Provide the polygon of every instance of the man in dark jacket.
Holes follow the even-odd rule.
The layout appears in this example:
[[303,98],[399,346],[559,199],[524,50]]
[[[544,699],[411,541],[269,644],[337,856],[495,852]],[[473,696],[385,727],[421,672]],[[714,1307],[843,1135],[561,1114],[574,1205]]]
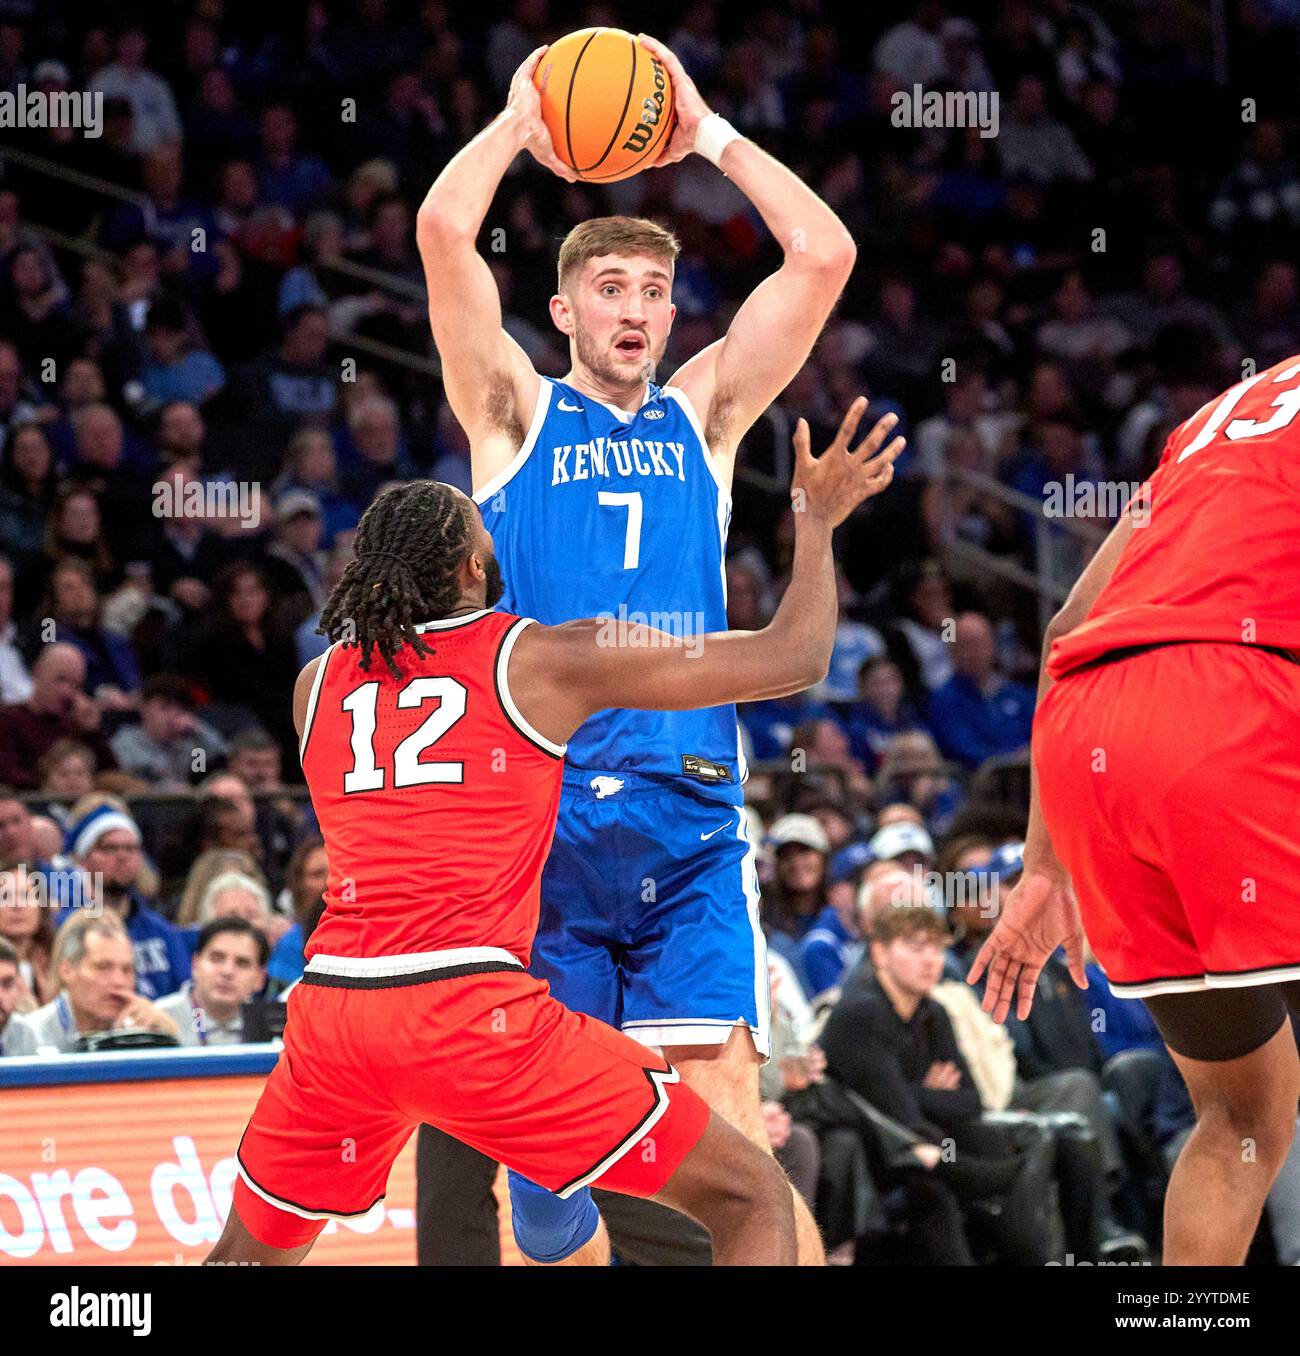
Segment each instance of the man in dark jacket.
[[883,909],[872,925],[870,967],[864,962],[850,976],[822,1035],[828,1074],[920,1137],[917,1168],[893,1169],[891,1185],[906,1185],[919,1172],[928,1174],[927,1191],[949,1197],[949,1211],[927,1215],[930,1237],[910,1240],[920,1261],[970,1264],[973,1260],[964,1225],[971,1205],[985,1202],[997,1207],[983,1215],[1002,1260],[1027,1264],[1045,1264],[1049,1250],[1040,1206],[1049,1159],[1020,1157],[1000,1130],[983,1122],[980,1099],[944,1009],[928,996],[942,976],[948,933],[943,916],[923,906],[902,906]]

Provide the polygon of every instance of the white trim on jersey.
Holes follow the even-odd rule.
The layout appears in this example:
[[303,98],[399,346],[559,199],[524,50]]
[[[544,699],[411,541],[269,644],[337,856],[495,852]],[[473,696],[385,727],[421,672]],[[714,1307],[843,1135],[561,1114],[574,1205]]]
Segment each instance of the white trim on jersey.
[[539,377],[539,390],[529,430],[519,450],[505,468],[472,495],[475,503],[481,505],[501,490],[522,468],[533,451],[548,412],[554,385],[548,378]]
[[534,618],[520,618],[510,627],[503,640],[498,654],[496,680],[499,695],[507,716],[522,734],[548,752],[562,759],[567,749],[567,744],[556,744],[538,732],[522,714],[516,704],[510,689],[508,678],[509,662],[517,639],[525,628],[536,623]]
[[697,437],[701,453],[711,475],[729,505],[731,501],[731,491],[722,478],[715,464],[697,413],[689,397],[681,388],[666,386],[661,389],[661,393],[672,398],[683,411]]
[[418,633],[435,630],[450,630],[474,622],[489,614],[493,610],[484,608],[474,612],[457,616],[433,620],[417,624],[413,629]]
[[317,953],[306,963],[305,973],[352,978],[387,978],[457,967],[462,965],[498,962],[523,970],[523,964],[512,954],[500,948],[485,946],[371,957],[344,957]]
[[336,641],[327,647],[320,658],[309,694],[304,719],[303,731],[299,741],[299,751],[300,765],[305,755],[305,751],[312,726],[320,692],[328,662],[333,650],[340,643]]
[[1214,989],[1241,988],[1289,982],[1300,979],[1300,965],[1293,964],[1249,971],[1241,974],[1224,973],[1149,981],[1132,984],[1109,981],[1110,990],[1116,997],[1131,998],[1144,998],[1157,995],[1204,991]]

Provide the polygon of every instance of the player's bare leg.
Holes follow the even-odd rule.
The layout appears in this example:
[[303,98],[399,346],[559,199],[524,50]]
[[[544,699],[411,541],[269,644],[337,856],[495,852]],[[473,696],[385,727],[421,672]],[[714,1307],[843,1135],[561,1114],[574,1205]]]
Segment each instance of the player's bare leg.
[[[761,1059],[748,1028],[738,1023],[726,1043],[719,1045],[672,1046],[665,1049],[665,1057],[679,1072],[684,1082],[705,1100],[713,1111],[722,1117],[771,1157],[772,1152],[762,1114],[758,1080]],[[820,1234],[808,1205],[786,1180],[793,1203],[797,1240],[798,1265],[825,1266],[825,1254]]]
[[235,1264],[273,1266],[291,1266],[300,1264],[310,1251],[315,1239],[295,1248],[275,1248],[261,1242],[252,1235],[240,1219],[236,1209],[232,1206],[222,1234],[203,1264]]
[[771,1154],[761,1152],[751,1141],[714,1112],[703,1135],[663,1189],[653,1199],[696,1220],[710,1232],[715,1266],[773,1265],[792,1266],[797,1264],[796,1232],[789,1182]]
[[1186,1082],[1198,1119],[1171,1175],[1165,1203],[1164,1261],[1166,1265],[1240,1265],[1244,1260],[1268,1194],[1290,1146],[1295,1129],[1297,1100],[1300,1095],[1300,1063],[1290,1022],[1286,1020],[1272,1038],[1250,1054],[1226,1061],[1194,1060],[1170,1051]]

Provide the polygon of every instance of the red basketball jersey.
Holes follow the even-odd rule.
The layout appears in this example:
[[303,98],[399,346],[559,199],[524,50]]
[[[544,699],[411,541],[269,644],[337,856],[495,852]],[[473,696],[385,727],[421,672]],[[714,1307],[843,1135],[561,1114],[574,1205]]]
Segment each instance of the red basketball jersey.
[[1054,679],[1114,648],[1163,641],[1223,641],[1300,648],[1300,403],[1300,357],[1294,357],[1240,383],[1205,406],[1171,433],[1156,471],[1144,487],[1146,522],[1136,525],[1110,580],[1100,593],[1085,622],[1053,645],[1047,665]]
[[321,661],[309,699],[301,750],[304,771],[330,863],[324,914],[307,946],[307,956],[377,957],[486,946],[502,948],[527,965],[538,920],[540,875],[551,843],[559,800],[564,750],[532,729],[514,706],[508,683],[508,662],[518,636],[531,620],[486,610],[418,627],[432,654],[421,656],[408,646],[396,658],[403,677],[396,681],[376,653],[367,672],[360,667],[358,648],[335,643]]

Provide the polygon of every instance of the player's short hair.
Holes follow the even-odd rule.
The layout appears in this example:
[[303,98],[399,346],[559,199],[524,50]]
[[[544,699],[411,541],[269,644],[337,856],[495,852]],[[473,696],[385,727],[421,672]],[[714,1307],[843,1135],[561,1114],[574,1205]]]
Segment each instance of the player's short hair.
[[574,227],[561,244],[558,259],[558,283],[560,292],[572,278],[590,259],[606,255],[645,255],[665,262],[671,271],[680,252],[679,241],[669,230],[646,218],[617,215],[590,219]]
[[952,938],[945,918],[934,909],[921,905],[906,904],[886,907],[880,910],[872,924],[871,931],[871,941],[886,946],[897,940],[911,938],[919,934],[925,934],[944,944]]

